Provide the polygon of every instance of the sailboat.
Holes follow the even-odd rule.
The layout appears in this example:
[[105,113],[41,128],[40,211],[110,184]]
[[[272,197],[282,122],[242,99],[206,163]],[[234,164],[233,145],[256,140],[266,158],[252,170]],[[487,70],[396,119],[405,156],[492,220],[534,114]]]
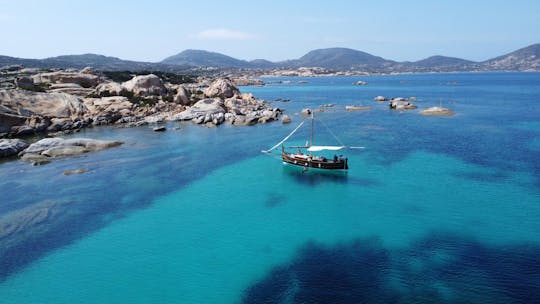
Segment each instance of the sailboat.
[[[311,120],[311,129],[309,141],[307,141],[305,146],[286,146],[285,143],[307,120],[302,121],[296,128],[281,141],[268,150],[261,151],[264,153],[269,153],[280,146],[281,146],[281,157],[283,164],[303,167],[305,171],[311,168],[326,170],[336,170],[347,171],[349,168],[348,158],[337,154],[341,149],[352,148],[362,149],[364,147],[348,147],[344,145],[337,146],[319,145],[314,145],[313,141],[314,123],[313,113],[310,118]],[[330,151],[334,153],[332,157],[329,157],[323,154],[328,153]],[[342,142],[329,130],[336,140],[340,143]]]

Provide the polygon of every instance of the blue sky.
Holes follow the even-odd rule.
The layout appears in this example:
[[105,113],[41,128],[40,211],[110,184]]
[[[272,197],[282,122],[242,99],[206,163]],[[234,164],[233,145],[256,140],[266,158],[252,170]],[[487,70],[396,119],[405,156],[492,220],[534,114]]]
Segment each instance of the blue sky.
[[96,53],[133,60],[157,61],[186,49],[205,49],[248,60],[262,58],[274,61],[297,58],[314,49],[332,47],[349,47],[394,60],[403,61],[414,61],[433,55],[444,55],[479,61],[488,59],[540,41],[540,0],[436,1],[392,1],[388,0],[366,1],[284,1],[280,0],[242,1],[176,1],[98,0],[94,1],[68,0],[0,0],[1,55],[31,58],[42,58],[66,54]]

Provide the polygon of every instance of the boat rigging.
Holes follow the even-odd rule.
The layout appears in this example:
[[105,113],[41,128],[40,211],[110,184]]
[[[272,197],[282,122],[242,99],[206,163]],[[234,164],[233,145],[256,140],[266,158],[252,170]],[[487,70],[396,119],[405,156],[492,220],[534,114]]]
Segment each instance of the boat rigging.
[[[290,133],[282,140],[268,150],[262,150],[263,153],[270,153],[281,145],[281,157],[283,164],[303,167],[306,172],[309,168],[313,168],[327,170],[336,170],[347,171],[349,168],[349,163],[348,158],[341,155],[334,154],[333,157],[325,156],[323,152],[330,151],[339,151],[343,149],[362,149],[365,147],[353,147],[345,146],[330,129],[323,124],[340,145],[339,146],[321,145],[313,145],[314,125],[314,117],[312,113],[310,117],[303,121]],[[307,140],[304,146],[286,146],[285,143],[291,136],[297,132],[307,119],[311,119],[311,129],[308,142]],[[320,152],[322,153],[315,154],[312,152]]]

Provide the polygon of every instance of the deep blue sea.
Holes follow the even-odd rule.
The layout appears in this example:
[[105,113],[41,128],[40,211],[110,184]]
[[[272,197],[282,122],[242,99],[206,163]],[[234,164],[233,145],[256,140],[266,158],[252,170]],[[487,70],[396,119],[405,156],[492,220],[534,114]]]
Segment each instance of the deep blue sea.
[[[75,157],[58,159],[49,164],[35,167],[17,160],[0,162],[0,303],[14,303],[540,303],[540,73],[466,73],[339,77],[266,79],[292,82],[240,88],[285,110],[294,122],[286,126],[278,122],[250,127],[223,125],[213,129],[189,123],[168,123],[168,132],[154,133],[150,127],[128,128],[103,127],[86,130],[72,136],[125,141],[121,147]],[[274,157],[259,153],[281,140],[304,119],[297,112],[306,107],[319,110],[322,104],[335,104],[315,113],[315,143],[335,145],[334,133],[345,145],[366,147],[342,152],[350,159],[348,174],[325,174],[320,172],[291,170]],[[419,110],[390,111],[387,104],[372,101],[378,95],[389,97],[416,97]],[[425,117],[418,111],[441,103],[457,112],[453,117]],[[370,111],[345,112],[345,105],[372,106]],[[302,143],[309,132],[301,128],[290,140]],[[64,175],[65,170],[85,168],[87,173]],[[366,86],[351,85],[360,79],[369,82]],[[289,98],[291,102],[278,102],[278,98]]]

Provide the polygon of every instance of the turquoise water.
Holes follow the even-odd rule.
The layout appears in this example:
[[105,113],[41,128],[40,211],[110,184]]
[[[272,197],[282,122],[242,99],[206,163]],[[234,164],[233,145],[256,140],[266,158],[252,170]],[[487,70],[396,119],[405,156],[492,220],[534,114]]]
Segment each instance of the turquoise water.
[[[309,303],[410,302],[531,303],[539,299],[540,271],[540,152],[538,148],[540,108],[534,102],[540,94],[540,74],[457,74],[362,77],[369,86],[351,86],[360,77],[310,78],[306,84],[242,88],[268,100],[291,98],[290,103],[277,103],[294,119],[291,125],[272,124],[249,127],[206,128],[190,124],[170,124],[167,132],[158,135],[147,128],[120,129],[98,128],[77,135],[105,139],[121,139],[127,143],[119,148],[68,159],[62,159],[38,168],[16,161],[0,163],[0,189],[4,195],[0,208],[0,223],[21,224],[16,232],[0,237],[0,295],[3,303]],[[350,172],[344,176],[292,170],[258,151],[268,148],[293,129],[301,117],[293,114],[306,106],[314,108],[329,102],[337,105],[315,115],[347,144],[366,146],[364,150],[349,150]],[[458,113],[453,117],[423,117],[416,111],[399,113],[371,101],[377,95],[417,97],[420,108],[438,104],[440,98]],[[366,112],[345,112],[342,107],[349,104],[366,104],[374,108]],[[25,215],[37,210],[49,210],[42,221],[29,221]],[[88,168],[88,173],[64,176],[65,169]],[[317,133],[315,139],[325,143],[333,140],[331,134]],[[445,85],[456,80],[457,86]]]

